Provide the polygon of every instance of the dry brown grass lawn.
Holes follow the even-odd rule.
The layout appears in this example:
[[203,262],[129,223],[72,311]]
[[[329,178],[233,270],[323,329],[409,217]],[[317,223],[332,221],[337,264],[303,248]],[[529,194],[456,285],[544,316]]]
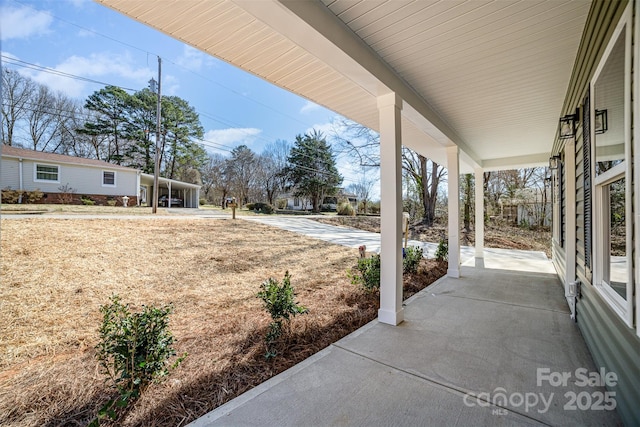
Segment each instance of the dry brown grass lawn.
[[[36,218],[1,221],[0,348],[0,425],[85,425],[112,393],[98,369],[94,348],[101,319],[99,309],[115,292],[134,306],[175,304],[170,326],[177,340],[177,353],[189,352],[186,360],[163,384],[153,385],[118,425],[183,425],[324,347],[375,317],[377,296],[364,294],[350,283],[345,273],[355,262],[357,251],[246,221],[194,219],[113,219],[73,220]],[[300,303],[309,308],[310,314],[296,317],[286,343],[279,348],[282,356],[269,363],[264,360],[263,338],[269,319],[256,296],[261,282],[269,277],[281,278],[288,269]]]

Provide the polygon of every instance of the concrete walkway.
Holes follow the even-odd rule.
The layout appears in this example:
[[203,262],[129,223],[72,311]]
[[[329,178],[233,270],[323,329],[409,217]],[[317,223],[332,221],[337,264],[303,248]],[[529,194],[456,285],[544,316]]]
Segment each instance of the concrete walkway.
[[[312,219],[296,217],[264,217],[260,216],[252,217],[246,216],[241,219],[258,222],[332,243],[338,244],[356,249],[364,244],[369,252],[380,252],[380,234],[344,227],[330,225],[321,223]],[[555,273],[555,269],[547,257],[543,252],[489,248],[485,248],[482,267],[534,272]],[[434,258],[437,247],[437,243],[422,242],[409,239],[408,246],[422,246],[425,257]],[[475,266],[475,247],[461,246],[461,264],[468,266]]]
[[[570,317],[561,286],[554,274],[471,267],[463,267],[461,279],[444,278],[405,302],[405,321],[397,328],[374,321],[299,364],[193,422],[192,426],[408,426],[581,425],[620,425],[615,410],[597,410],[596,400],[606,395],[604,387],[583,385],[579,376],[597,372],[580,332]],[[372,234],[322,225],[308,219],[246,218],[353,247],[365,243],[369,249],[380,243]],[[545,265],[552,270],[550,261],[519,251],[490,251],[485,252],[485,264],[508,267],[531,263],[524,269]],[[564,375],[565,381],[553,382]]]

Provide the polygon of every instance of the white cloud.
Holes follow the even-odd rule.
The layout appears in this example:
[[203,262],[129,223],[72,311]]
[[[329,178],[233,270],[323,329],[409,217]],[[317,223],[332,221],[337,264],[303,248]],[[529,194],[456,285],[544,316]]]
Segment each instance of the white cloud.
[[204,140],[206,141],[233,147],[241,144],[250,145],[256,140],[262,131],[261,129],[253,128],[230,128],[226,129],[210,130],[205,133]]
[[[138,90],[146,87],[149,79],[154,75],[154,71],[146,67],[141,68],[135,66],[131,57],[126,54],[115,54],[105,52],[101,53],[94,53],[86,57],[74,55],[66,59],[61,63],[52,68],[60,72],[96,80],[106,83],[128,87]],[[75,79],[54,74],[45,71],[23,70],[23,73],[40,83],[48,86],[52,89],[63,93],[70,97],[82,97],[87,95],[86,91],[93,92],[95,85]]]
[[182,55],[177,58],[176,61],[177,64],[189,70],[194,71],[200,71],[204,68],[208,68],[214,65],[214,59],[210,56],[188,45],[184,45],[183,51]]
[[311,133],[315,130],[321,132],[327,141],[331,140],[332,136],[336,133],[336,125],[332,122],[327,122],[329,123],[315,124],[312,127],[307,129],[305,133]]
[[8,6],[4,6],[0,8],[0,38],[4,41],[12,39],[27,38],[31,36],[44,34],[48,33],[53,19],[51,15],[45,12],[37,11],[27,7],[18,8]]
[[315,111],[319,110],[323,107],[311,101],[307,101],[300,110],[300,114],[304,114]]

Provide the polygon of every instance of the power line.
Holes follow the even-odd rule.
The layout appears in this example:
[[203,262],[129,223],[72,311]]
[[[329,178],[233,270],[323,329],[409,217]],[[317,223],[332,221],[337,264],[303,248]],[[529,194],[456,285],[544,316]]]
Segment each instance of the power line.
[[[5,62],[9,62],[10,64],[43,72],[55,75],[62,77],[70,78],[75,80],[98,84],[105,86],[116,86],[112,84],[107,83],[89,78],[76,75],[47,67],[42,66],[24,61],[11,57],[4,55],[0,55]],[[134,92],[137,90],[134,89],[117,86],[118,87],[126,91]]]
[[[159,55],[158,53],[154,53],[126,42],[74,23],[59,17],[48,11],[37,9],[31,5],[22,2],[18,0],[12,0],[16,3],[29,8],[37,12],[45,13],[51,17],[67,24],[117,43],[139,51],[148,55],[152,55],[160,57],[165,61],[208,82],[220,87],[238,96],[240,96],[254,103],[306,126],[310,125],[292,116],[269,105],[248,96],[234,89],[185,67]],[[211,55],[204,53],[206,55]]]

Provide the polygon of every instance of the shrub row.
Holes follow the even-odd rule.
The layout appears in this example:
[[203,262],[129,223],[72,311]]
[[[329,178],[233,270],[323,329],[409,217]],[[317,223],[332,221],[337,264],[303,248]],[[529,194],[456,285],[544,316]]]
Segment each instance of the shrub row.
[[17,190],[13,190],[9,187],[1,190],[1,195],[2,203],[11,204],[15,204],[19,202],[22,196],[22,203],[34,203],[39,200],[43,197],[44,193],[38,189],[33,191]]

